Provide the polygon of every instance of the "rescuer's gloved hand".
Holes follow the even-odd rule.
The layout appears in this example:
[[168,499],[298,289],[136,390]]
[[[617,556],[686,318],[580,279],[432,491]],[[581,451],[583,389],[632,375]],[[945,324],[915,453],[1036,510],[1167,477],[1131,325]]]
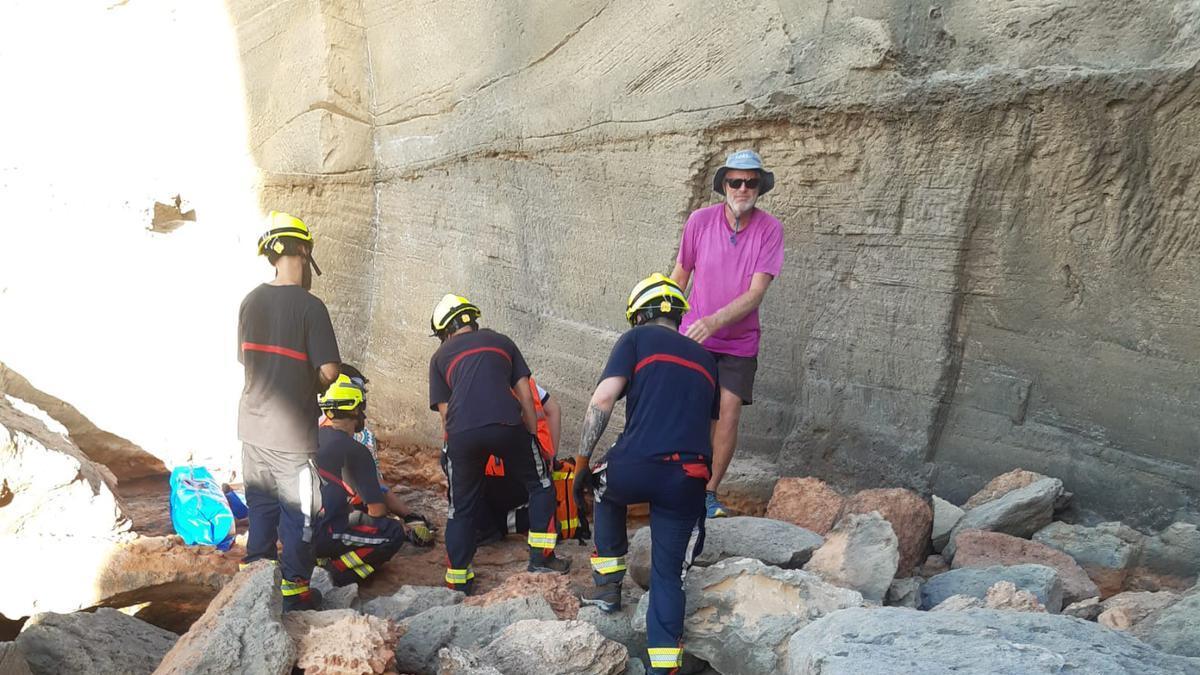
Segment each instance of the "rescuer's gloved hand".
[[434,543],[434,538],[433,529],[426,518],[419,514],[411,513],[403,517],[403,520],[410,542],[417,546],[423,547],[432,546]]

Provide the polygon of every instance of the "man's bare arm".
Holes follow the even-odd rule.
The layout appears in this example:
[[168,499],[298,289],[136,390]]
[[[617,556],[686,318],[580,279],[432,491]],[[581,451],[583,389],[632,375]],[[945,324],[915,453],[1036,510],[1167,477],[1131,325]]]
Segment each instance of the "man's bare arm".
[[682,289],[686,292],[687,290],[687,285],[690,280],[691,272],[685,269],[678,261],[669,277]]
[[526,428],[530,434],[536,436],[537,432],[537,419],[532,397],[529,386],[529,381],[527,377],[522,377],[514,386],[515,394],[520,405],[523,420]]
[[319,369],[319,376],[320,388],[322,392],[330,386],[337,379],[340,374],[341,363],[327,363],[321,365]]
[[691,324],[688,329],[686,335],[698,342],[702,342],[722,328],[741,320],[760,305],[773,278],[771,274],[759,272],[753,275],[750,288],[718,311]]
[[560,446],[559,442],[561,433],[561,408],[556,399],[550,397],[543,405],[546,419],[551,438],[551,441],[556,451]]
[[577,466],[590,460],[596,446],[605,429],[610,418],[614,406],[626,384],[627,378],[619,376],[613,376],[601,381],[590,400],[581,431],[580,442],[577,452]]

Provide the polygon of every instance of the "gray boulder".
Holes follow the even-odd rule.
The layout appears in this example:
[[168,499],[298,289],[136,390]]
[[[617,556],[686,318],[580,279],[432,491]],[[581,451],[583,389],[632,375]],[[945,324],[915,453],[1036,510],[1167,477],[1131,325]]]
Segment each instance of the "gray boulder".
[[581,606],[576,618],[594,625],[602,636],[624,645],[631,657],[642,658],[646,657],[646,638],[644,630],[636,630],[632,624],[638,608],[639,600],[645,593],[635,584],[624,584],[623,590],[622,609],[618,612],[606,613],[594,606]]
[[1060,612],[1063,605],[1063,591],[1057,572],[1052,568],[1043,565],[1023,564],[1012,566],[996,566],[981,568],[963,568],[947,572],[929,579],[921,589],[921,609],[931,609],[953,595],[962,595],[982,599],[986,599],[988,589],[998,582],[1009,581],[1019,590],[1024,590],[1034,594],[1047,611],[1055,614]]
[[815,573],[834,585],[859,591],[868,602],[881,604],[896,573],[900,555],[898,540],[890,523],[877,512],[851,514],[839,520],[822,545],[803,568],[807,571]]
[[1101,603],[1099,597],[1093,597],[1073,603],[1064,608],[1061,613],[1065,615],[1095,622],[1102,610]]
[[556,620],[556,616],[550,606],[542,597],[526,596],[484,607],[459,604],[434,607],[404,620],[399,625],[406,631],[396,646],[396,666],[399,672],[427,673],[438,671],[438,654],[443,647],[452,646],[474,651],[484,647],[507,626],[523,619]]
[[32,675],[22,652],[15,642],[0,642],[0,674],[5,675]]
[[55,675],[59,673],[152,673],[178,639],[177,635],[110,608],[102,608],[93,613],[54,614],[50,613],[36,615],[28,621],[16,641],[25,657],[31,671],[36,675]]
[[581,621],[568,621],[520,620],[508,626],[487,646],[479,652],[481,661],[492,665],[504,673],[554,673],[564,675],[622,675],[627,670],[629,655],[624,646],[606,638],[592,624]]
[[890,584],[883,603],[888,606],[894,606],[916,608],[920,605],[920,589],[924,580],[919,577],[909,577],[911,578],[896,579]]
[[296,658],[295,648],[281,621],[282,600],[279,592],[280,576],[278,566],[266,561],[258,561],[237,574],[212,601],[205,612],[179,640],[167,654],[154,672],[158,675],[226,675],[230,673],[254,673],[262,675],[288,675]]
[[1137,566],[1157,575],[1194,579],[1200,572],[1200,531],[1194,523],[1173,523],[1156,535],[1145,540]]
[[1096,584],[1102,595],[1106,597],[1121,591],[1128,571],[1137,561],[1145,536],[1120,522],[1107,522],[1091,527],[1054,521],[1033,535],[1033,540],[1061,551],[1072,557]]
[[398,622],[432,608],[455,605],[461,602],[465,596],[462,592],[443,587],[404,585],[394,595],[375,598],[362,604],[361,610],[363,613]]
[[1170,606],[1153,613],[1134,626],[1132,633],[1146,642],[1168,653],[1192,657],[1200,657],[1200,585],[1185,593],[1182,599]]
[[338,587],[334,585],[331,577],[327,571],[320,567],[315,567],[310,580],[310,585],[322,594],[321,610],[351,609],[358,600],[358,585],[354,584]]
[[961,508],[935,495],[932,498],[933,510],[933,521],[931,534],[932,544],[935,551],[941,552],[944,548],[954,527],[966,512]]
[[1059,615],[975,609],[958,612],[921,612],[903,608],[851,609],[834,612],[809,624],[791,636],[786,673],[790,675],[859,675],[863,673],[920,673],[924,675],[960,675],[966,673],[1016,675],[1039,673],[1086,673],[1090,675],[1129,675],[1135,673],[1155,673],[1161,675],[1195,675],[1200,672],[1200,660],[1167,655],[1125,634],[1111,631],[1094,623]]
[[441,648],[438,652],[437,668],[435,672],[439,675],[502,675],[502,673],[493,666],[484,663],[476,653],[459,647],[450,646]]
[[[864,601],[859,593],[831,585],[815,574],[799,570],[783,570],[752,559],[732,558],[707,567],[690,569],[685,581],[687,600],[684,643],[686,652],[706,661],[722,675],[744,675],[778,672],[786,662],[788,639],[795,631],[817,618],[838,609],[861,605]],[[639,604],[633,627],[644,631],[649,594]]]
[[[794,524],[769,518],[741,516],[706,521],[703,552],[692,562],[696,566],[708,566],[720,560],[735,557],[752,558],[783,569],[797,569],[804,565],[824,540],[821,536]],[[651,541],[649,527],[642,527],[634,534],[626,557],[630,575],[636,583],[644,589],[649,587]]]
[[1051,522],[1054,504],[1063,491],[1062,481],[1054,478],[1044,478],[969,510],[953,528],[942,553],[948,560],[952,559],[955,551],[955,535],[964,530],[973,529],[997,532],[1028,538]]

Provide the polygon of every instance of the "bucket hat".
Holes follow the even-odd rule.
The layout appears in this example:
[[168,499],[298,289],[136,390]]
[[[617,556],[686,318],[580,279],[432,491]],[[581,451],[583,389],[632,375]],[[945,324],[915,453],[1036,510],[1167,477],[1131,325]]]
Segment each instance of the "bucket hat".
[[727,157],[724,165],[718,169],[714,176],[713,183],[713,190],[721,195],[725,195],[724,179],[727,172],[732,169],[741,170],[753,170],[758,171],[760,175],[759,196],[766,194],[774,187],[774,174],[764,168],[760,157],[754,150],[744,149],[731,153]]

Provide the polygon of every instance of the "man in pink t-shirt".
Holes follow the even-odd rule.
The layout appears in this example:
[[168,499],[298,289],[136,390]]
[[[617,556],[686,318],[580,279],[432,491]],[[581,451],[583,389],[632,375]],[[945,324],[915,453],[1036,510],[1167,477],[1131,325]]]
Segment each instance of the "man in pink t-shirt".
[[692,282],[688,300],[692,308],[684,317],[679,330],[708,349],[717,360],[721,392],[720,415],[712,431],[713,459],[712,476],[707,486],[706,505],[708,518],[728,516],[715,493],[732,460],[742,405],[750,405],[760,339],[759,306],[772,280],[780,273],[784,254],[782,226],[776,218],[755,206],[757,198],[774,187],[774,174],[764,169],[759,155],[751,150],[741,150],[730,154],[714,176],[713,189],[724,197],[724,202],[693,211],[686,224],[672,278],[682,289]]

